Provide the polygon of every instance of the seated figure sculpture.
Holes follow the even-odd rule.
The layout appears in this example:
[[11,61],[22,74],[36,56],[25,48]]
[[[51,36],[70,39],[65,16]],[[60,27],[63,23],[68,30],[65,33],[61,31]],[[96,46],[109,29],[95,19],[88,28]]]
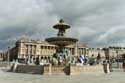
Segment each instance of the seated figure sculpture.
[[71,63],[71,56],[67,49],[64,49],[62,53],[57,50],[57,53],[54,54],[52,60],[52,65],[68,65],[66,64]]

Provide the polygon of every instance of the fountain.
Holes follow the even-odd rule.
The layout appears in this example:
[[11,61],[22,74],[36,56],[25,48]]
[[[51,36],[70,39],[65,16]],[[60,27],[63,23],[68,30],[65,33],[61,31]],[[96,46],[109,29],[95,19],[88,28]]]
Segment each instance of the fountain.
[[11,72],[12,71],[19,73],[27,73],[32,72],[34,74],[46,74],[61,73],[61,74],[64,73],[67,75],[71,75],[76,74],[83,72],[103,72],[103,68],[105,68],[105,71],[107,71],[109,67],[108,68],[106,64],[104,67],[102,65],[88,66],[89,65],[82,66],[77,65],[77,63],[74,64],[74,56],[71,55],[69,50],[68,50],[66,46],[76,44],[76,43],[78,40],[74,38],[67,37],[65,36],[66,30],[67,29],[71,28],[70,27],[68,24],[64,23],[65,22],[61,19],[58,24],[54,25],[53,27],[54,29],[58,29],[59,30],[57,36],[58,37],[52,37],[45,39],[48,43],[55,45],[58,47],[55,54],[54,53],[51,61],[52,65],[51,64],[47,65],[31,65],[13,64],[11,68]]
[[59,23],[53,26],[54,29],[58,29],[58,32],[57,37],[51,37],[44,40],[51,44],[55,45],[59,48],[56,49],[56,53],[53,55],[53,59],[51,60],[55,61],[54,65],[65,65],[69,63],[71,63],[71,58],[70,60],[71,56],[70,53],[68,49],[66,49],[66,46],[76,44],[76,43],[78,40],[74,38],[67,37],[65,36],[66,32],[66,30],[70,28],[70,25],[69,25],[65,23],[64,23],[63,19],[60,19]]

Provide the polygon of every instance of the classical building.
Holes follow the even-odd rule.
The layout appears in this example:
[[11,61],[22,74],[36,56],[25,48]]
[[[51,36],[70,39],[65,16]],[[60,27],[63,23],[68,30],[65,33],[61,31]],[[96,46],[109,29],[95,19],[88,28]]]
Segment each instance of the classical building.
[[[9,57],[10,61],[16,60],[19,59],[24,59],[28,56],[30,56],[30,58],[35,58],[39,57],[41,59],[50,59],[56,51],[57,46],[53,45],[51,45],[48,43],[44,41],[38,40],[34,40],[26,38],[22,38],[20,39],[16,42],[14,47],[9,49],[9,51],[5,52],[1,52],[0,55],[1,60],[8,60],[8,54],[9,52]],[[123,56],[121,55],[125,54],[125,48],[117,47],[110,47],[112,46],[105,48],[90,48],[88,47],[84,44],[80,44],[76,43],[78,44],[68,46],[65,48],[69,49],[70,53],[70,55],[72,55],[76,57],[79,57],[80,55],[84,55],[88,57],[95,57],[95,58],[99,55],[102,57],[100,58],[107,59],[113,58],[117,59],[121,59]]]
[[[15,47],[14,47],[10,49],[9,50],[10,58],[11,62],[14,58],[15,60],[18,59],[24,59],[28,56],[35,58],[38,57],[41,59],[50,59],[55,52],[56,54],[56,50],[57,46],[53,45],[51,45],[48,43],[44,41],[38,40],[33,40],[26,38],[22,38],[15,43]],[[86,52],[87,46],[83,44],[75,44],[77,45],[72,45],[65,47],[70,51],[70,55],[76,56],[76,57],[84,54],[85,56],[86,54]]]
[[3,52],[0,52],[0,60],[3,60],[3,56],[4,56]]
[[88,56],[91,57],[96,57],[100,55],[101,58],[105,59],[105,51],[101,48],[88,48],[87,53]]
[[107,48],[103,48],[103,49],[105,53],[106,59],[116,58],[117,59],[122,59],[124,54],[125,54],[125,48],[123,47],[118,47],[110,46]]
[[7,53],[9,52],[5,52],[1,51],[0,54],[0,60],[3,61],[7,60]]

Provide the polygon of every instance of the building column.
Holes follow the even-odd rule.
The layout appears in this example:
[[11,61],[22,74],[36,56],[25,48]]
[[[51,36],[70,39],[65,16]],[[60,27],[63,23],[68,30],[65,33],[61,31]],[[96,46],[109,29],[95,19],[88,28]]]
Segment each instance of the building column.
[[78,56],[78,47],[79,46],[75,45],[74,50],[74,55],[77,56]]
[[31,50],[30,45],[28,45],[28,64],[30,64],[30,52]]

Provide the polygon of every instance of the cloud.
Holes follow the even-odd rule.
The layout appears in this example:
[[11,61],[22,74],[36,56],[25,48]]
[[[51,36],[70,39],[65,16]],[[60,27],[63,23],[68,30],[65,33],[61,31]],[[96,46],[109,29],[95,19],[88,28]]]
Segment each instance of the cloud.
[[[51,13],[52,10],[50,9],[52,8],[49,2],[46,2],[46,0],[37,0],[39,1],[33,0],[1,0],[0,3],[1,3],[0,10],[1,8],[0,17],[0,45],[1,50],[3,48],[7,48],[7,46],[11,46],[12,43],[12,46],[15,42],[17,38],[18,39],[23,35],[24,35],[28,36],[32,38],[34,37],[44,39],[44,37],[48,36],[49,35],[50,37],[51,32],[53,35],[53,28],[51,31],[51,25],[55,23],[57,23],[56,22],[58,18],[56,15],[52,14]],[[49,8],[49,9],[46,8],[50,7]],[[49,32],[49,33],[46,32],[50,31]]]
[[[72,1],[68,1],[64,0],[64,3],[56,3],[56,0],[53,1],[55,1],[54,6],[60,5],[57,7],[56,11],[60,17],[68,18],[69,23],[71,24],[73,28],[69,34],[73,36],[75,36],[79,38],[81,42],[87,43],[89,46],[100,47],[105,47],[111,45],[118,45],[125,46],[123,43],[121,45],[120,42],[123,42],[124,38],[123,36],[125,32],[124,30],[125,28],[125,23],[124,25],[125,18],[124,20],[125,15],[124,8],[125,10],[124,1],[122,0],[107,0],[109,1],[101,0],[88,0],[80,1],[82,0]],[[122,36],[121,34],[122,32]]]
[[105,47],[111,45],[118,45],[125,46],[124,42],[125,28],[125,23],[124,25],[125,19],[125,4],[124,6],[125,1],[123,0],[82,0],[84,1],[78,0],[28,0],[0,0],[0,49],[6,49],[8,45],[9,46],[13,45],[15,43],[16,39],[18,39],[24,35],[28,36],[32,38],[38,38],[43,40],[47,37],[56,36],[57,31],[52,28],[53,25],[57,23],[60,18],[63,18],[67,23],[71,25],[71,30],[70,28],[67,32],[68,37],[69,36],[78,38],[80,41],[78,42],[81,42],[93,47]]

